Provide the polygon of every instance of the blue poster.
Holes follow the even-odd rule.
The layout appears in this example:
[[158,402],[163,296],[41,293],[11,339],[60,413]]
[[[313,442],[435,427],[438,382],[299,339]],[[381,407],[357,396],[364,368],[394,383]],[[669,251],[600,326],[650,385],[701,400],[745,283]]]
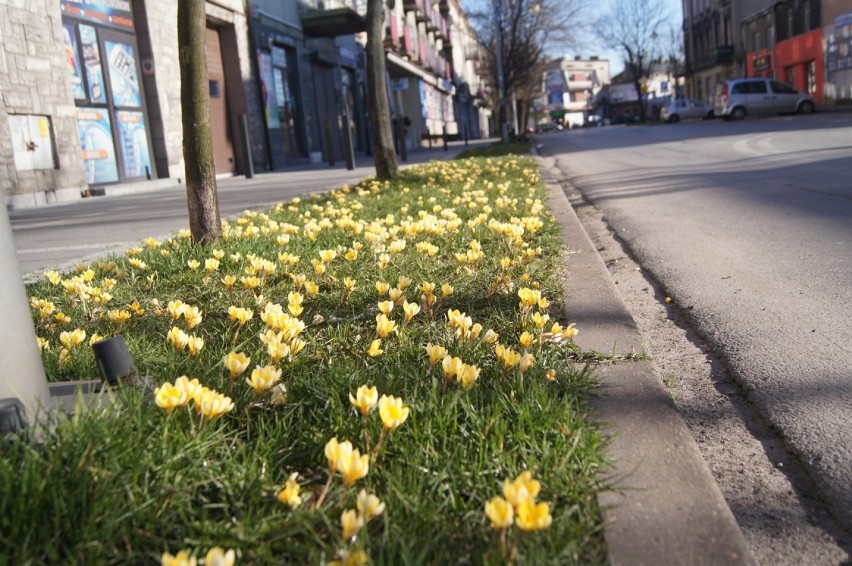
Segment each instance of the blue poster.
[[104,87],[103,73],[96,32],[95,28],[91,26],[79,24],[80,38],[80,42],[82,46],[83,59],[88,85],[89,101],[93,103],[106,103],[106,93]]
[[65,45],[66,59],[71,84],[73,99],[85,100],[86,96],[82,82],[81,66],[77,48],[76,36],[73,24],[63,24],[63,36]]
[[122,106],[141,107],[141,100],[133,45],[120,42],[104,41],[109,68],[110,84],[114,106]]
[[78,132],[80,139],[87,183],[93,184],[114,182],[118,180],[118,171],[115,150],[113,143],[112,128],[108,111],[104,109],[94,108],[78,108],[77,113]]
[[143,113],[138,111],[115,111],[125,178],[129,178],[146,176],[150,176],[150,161],[144,117]]

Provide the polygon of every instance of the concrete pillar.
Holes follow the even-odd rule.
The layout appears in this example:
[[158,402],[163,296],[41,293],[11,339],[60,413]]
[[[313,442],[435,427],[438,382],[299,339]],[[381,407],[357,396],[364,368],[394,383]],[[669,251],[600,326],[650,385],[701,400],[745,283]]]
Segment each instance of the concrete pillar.
[[30,309],[18,265],[11,227],[6,209],[4,205],[0,214],[0,312],[4,313],[0,324],[0,399],[17,398],[24,404],[30,424],[33,424],[33,417],[40,408],[47,408],[51,406],[51,398],[37,342]]

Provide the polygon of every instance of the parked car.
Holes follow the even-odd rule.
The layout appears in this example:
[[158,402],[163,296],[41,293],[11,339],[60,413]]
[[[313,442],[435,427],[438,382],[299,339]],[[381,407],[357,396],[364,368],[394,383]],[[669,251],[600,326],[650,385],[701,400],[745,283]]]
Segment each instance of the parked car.
[[727,120],[732,119],[739,120],[748,115],[792,113],[796,112],[806,114],[814,112],[816,108],[814,101],[806,94],[785,83],[773,79],[763,78],[747,78],[726,80],[715,100],[715,114]]
[[695,119],[699,118],[704,119],[712,118],[714,114],[714,107],[699,100],[689,99],[677,99],[671,101],[660,110],[660,118],[664,121],[672,123],[678,122],[682,119]]

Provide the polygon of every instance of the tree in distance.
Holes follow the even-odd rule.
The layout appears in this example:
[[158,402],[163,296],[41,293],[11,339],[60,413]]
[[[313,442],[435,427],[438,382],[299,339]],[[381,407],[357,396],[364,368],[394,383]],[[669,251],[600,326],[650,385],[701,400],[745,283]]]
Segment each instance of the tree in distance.
[[377,178],[387,180],[396,177],[399,171],[393,141],[387,92],[385,55],[383,38],[384,28],[384,0],[367,0],[367,42],[366,46],[367,62],[367,91],[371,138],[373,142],[373,152]]

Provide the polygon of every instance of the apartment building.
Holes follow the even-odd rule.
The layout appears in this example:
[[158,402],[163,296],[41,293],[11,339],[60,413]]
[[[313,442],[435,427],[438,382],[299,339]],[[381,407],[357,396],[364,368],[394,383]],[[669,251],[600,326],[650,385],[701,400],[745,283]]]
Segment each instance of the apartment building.
[[[0,27],[0,182],[7,207],[17,208],[75,200],[118,184],[126,191],[147,184],[175,186],[184,176],[176,0],[30,0],[5,2]],[[207,58],[216,173],[224,176],[282,168],[305,163],[340,162],[353,153],[370,152],[364,43],[366,0],[207,0]],[[487,110],[481,105],[483,84],[476,73],[473,35],[457,0],[403,0],[388,9],[388,66],[397,114],[406,124],[405,141],[413,149],[441,135],[476,137],[486,134]]]
[[552,122],[565,127],[578,127],[587,124],[593,114],[595,98],[601,90],[611,83],[609,62],[596,56],[585,59],[579,56],[573,58],[565,57],[550,61],[546,64],[542,79],[542,95],[533,105],[535,125]]
[[827,104],[852,103],[852,0],[684,0],[684,36],[686,52],[686,84],[689,96],[712,101],[718,85],[728,78],[743,76],[762,76],[778,78],[811,95],[819,105]]

